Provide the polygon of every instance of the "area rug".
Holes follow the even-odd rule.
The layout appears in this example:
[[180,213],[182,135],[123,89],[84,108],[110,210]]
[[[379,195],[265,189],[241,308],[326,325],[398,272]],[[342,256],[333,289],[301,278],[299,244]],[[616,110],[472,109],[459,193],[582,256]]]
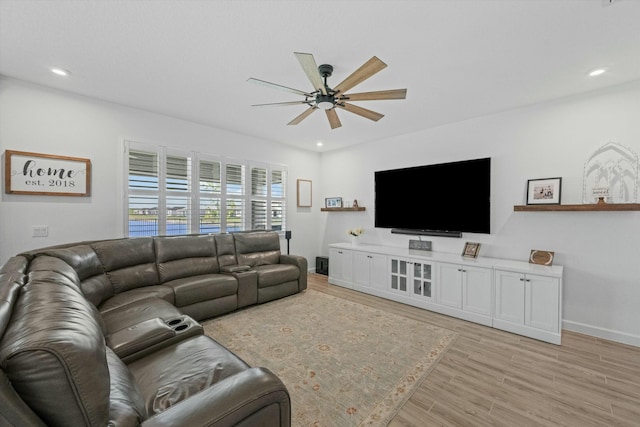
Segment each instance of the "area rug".
[[312,290],[233,313],[203,323],[205,333],[227,347],[252,366],[261,366],[270,369],[283,381],[290,393],[292,404],[292,426],[385,426],[417,388],[457,337],[455,332]]

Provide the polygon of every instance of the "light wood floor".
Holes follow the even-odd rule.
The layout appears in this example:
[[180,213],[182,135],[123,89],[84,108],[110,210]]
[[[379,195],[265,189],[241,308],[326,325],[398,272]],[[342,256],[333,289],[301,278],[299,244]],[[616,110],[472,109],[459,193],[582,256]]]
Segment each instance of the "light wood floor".
[[514,427],[526,426],[640,426],[640,348],[617,343],[563,330],[562,345],[558,346],[527,338],[329,284],[325,275],[309,274],[309,288],[458,332],[458,338],[428,377],[388,426],[473,426],[494,425]]

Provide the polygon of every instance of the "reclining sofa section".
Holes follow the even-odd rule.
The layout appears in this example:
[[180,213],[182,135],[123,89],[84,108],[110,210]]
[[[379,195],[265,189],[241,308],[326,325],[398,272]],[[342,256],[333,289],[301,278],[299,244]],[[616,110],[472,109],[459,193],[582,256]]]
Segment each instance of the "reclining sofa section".
[[59,426],[290,426],[289,393],[278,377],[265,368],[251,367],[230,351],[205,335],[198,321],[303,291],[307,285],[307,261],[304,257],[281,254],[279,236],[274,232],[248,232],[228,234],[122,239],[70,244],[23,253],[12,258],[0,268],[0,425]]

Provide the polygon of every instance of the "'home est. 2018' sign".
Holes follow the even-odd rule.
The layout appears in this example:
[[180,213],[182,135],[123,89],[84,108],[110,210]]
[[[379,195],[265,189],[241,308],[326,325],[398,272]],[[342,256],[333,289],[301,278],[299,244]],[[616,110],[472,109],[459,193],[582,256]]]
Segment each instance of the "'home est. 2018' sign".
[[5,150],[5,193],[12,194],[44,195],[63,196],[90,196],[91,163],[89,159]]

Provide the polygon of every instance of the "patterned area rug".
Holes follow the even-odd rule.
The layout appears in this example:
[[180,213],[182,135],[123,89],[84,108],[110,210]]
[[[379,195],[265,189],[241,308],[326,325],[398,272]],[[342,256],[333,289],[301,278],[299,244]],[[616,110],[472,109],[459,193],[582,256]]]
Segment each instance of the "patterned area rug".
[[362,425],[383,426],[387,424],[430,372],[458,335],[454,332],[308,289],[303,293],[243,310],[203,323],[205,333],[230,349],[250,365],[267,367],[280,377],[290,392],[292,403],[292,425],[297,426],[353,426]]

